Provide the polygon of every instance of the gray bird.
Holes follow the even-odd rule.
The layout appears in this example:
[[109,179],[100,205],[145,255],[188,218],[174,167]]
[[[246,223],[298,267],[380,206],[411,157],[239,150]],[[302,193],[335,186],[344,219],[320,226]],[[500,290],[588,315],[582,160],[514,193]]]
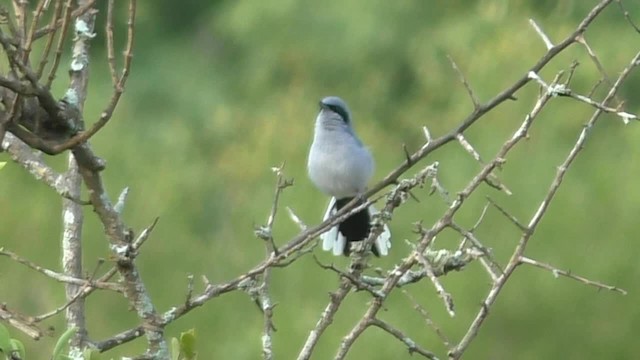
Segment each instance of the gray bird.
[[[332,197],[322,220],[327,219],[357,196],[364,192],[374,170],[374,161],[369,151],[360,141],[353,130],[351,113],[345,102],[340,97],[330,96],[322,99],[319,104],[320,110],[316,119],[313,143],[310,149],[308,161],[308,174],[313,183],[323,192]],[[371,227],[371,216],[379,211],[371,206],[351,216],[338,225],[321,235],[324,251],[332,250],[334,255],[349,255],[351,251],[351,242],[364,240],[368,237]],[[384,230],[373,243],[372,251],[376,256],[387,255],[390,247],[390,233],[388,228],[385,224]]]

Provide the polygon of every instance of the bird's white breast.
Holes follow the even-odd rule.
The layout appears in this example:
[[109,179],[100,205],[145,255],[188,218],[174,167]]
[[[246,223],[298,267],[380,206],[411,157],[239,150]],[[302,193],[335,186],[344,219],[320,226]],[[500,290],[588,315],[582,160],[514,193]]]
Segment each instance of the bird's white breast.
[[368,150],[359,143],[351,134],[345,133],[325,134],[316,132],[309,156],[308,165],[309,177],[320,190],[327,194],[338,198],[353,197],[363,192],[373,172],[373,160]]

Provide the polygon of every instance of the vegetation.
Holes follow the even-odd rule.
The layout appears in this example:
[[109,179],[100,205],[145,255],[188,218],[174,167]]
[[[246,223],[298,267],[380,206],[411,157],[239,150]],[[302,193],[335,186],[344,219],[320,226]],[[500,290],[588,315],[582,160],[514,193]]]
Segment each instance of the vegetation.
[[[274,176],[270,168],[285,163],[284,174],[295,184],[283,191],[273,233],[275,244],[283,244],[301,231],[283,209],[288,206],[309,227],[320,223],[327,200],[306,178],[306,160],[319,98],[338,94],[350,104],[357,132],[376,158],[376,183],[405,160],[404,145],[411,153],[424,144],[423,126],[427,126],[434,138],[452,131],[474,108],[448,57],[454,60],[480,100],[485,102],[523,76],[547,49],[528,21],[531,17],[555,43],[566,37],[599,1],[514,0],[435,1],[216,1],[140,1],[132,70],[123,96],[110,123],[91,140],[94,151],[108,163],[102,176],[113,202],[124,187],[131,189],[123,217],[138,232],[160,216],[160,220],[135,261],[156,307],[163,312],[185,299],[191,273],[195,276],[196,291],[202,290],[199,280],[203,274],[213,283],[225,282],[264,259],[264,243],[254,235],[254,228],[267,220],[273,200]],[[600,290],[526,266],[515,272],[465,356],[470,359],[631,359],[638,355],[636,336],[640,331],[637,280],[640,275],[636,247],[640,194],[636,178],[640,171],[640,128],[633,122],[625,126],[618,116],[606,113],[594,128],[527,249],[527,256],[630,291],[627,296]],[[498,177],[513,192],[511,196],[483,184],[456,217],[457,223],[472,228],[489,196],[524,223],[533,215],[558,168],[594,109],[570,98],[554,98],[538,117],[527,140],[516,146]],[[60,269],[61,203],[58,195],[0,152],[0,208],[0,246],[47,268]],[[277,358],[294,359],[340,281],[334,272],[322,269],[309,254],[288,267],[271,271],[271,298],[275,302],[273,346]],[[196,328],[199,359],[257,359],[260,355],[264,316],[245,293],[233,292],[212,300],[167,327],[167,339]],[[480,263],[474,262],[439,279],[455,301],[456,317],[450,317],[430,282],[423,281],[407,289],[453,344],[466,332],[491,284]],[[23,313],[36,314],[65,304],[62,286],[2,256],[0,263],[0,302]],[[640,37],[614,1],[593,23],[584,36],[613,80],[639,50]],[[540,85],[532,81],[464,134],[483,158],[491,159],[537,101]],[[448,205],[436,195],[428,196],[428,189],[414,189],[419,202],[411,200],[395,211],[391,225],[394,243],[389,257],[370,259],[373,266],[388,270],[411,251],[405,240],[416,241],[414,222],[429,228]],[[137,317],[118,294],[98,291],[86,300],[88,331],[92,339],[102,339],[138,324]],[[395,292],[385,301],[383,318],[407,331],[418,344],[445,359],[447,348],[401,292]],[[439,161],[439,181],[454,197],[482,167],[457,144],[449,144],[426,158],[407,177],[434,161]],[[577,60],[571,89],[587,95],[603,76],[584,47],[574,43],[539,74],[547,83]],[[91,79],[83,117],[89,124],[97,119],[111,93],[102,30],[92,42]],[[340,341],[363,314],[371,295],[360,291],[348,297],[314,353],[314,359],[332,358]],[[488,212],[476,233],[500,263],[507,263],[521,232],[494,208]],[[378,329],[369,329],[350,351],[348,359],[410,359],[406,346]],[[89,205],[84,207],[83,262],[87,273],[112,256],[102,228]],[[24,343],[29,358],[47,358],[67,326],[62,316],[51,319],[52,334],[36,342],[10,328],[11,335]],[[640,73],[635,69],[618,93],[627,113],[639,114]],[[139,339],[110,351],[105,358],[141,353],[147,344]],[[447,230],[437,237],[438,248],[457,249],[461,235]],[[350,261],[315,250],[318,261],[344,269]],[[640,2],[623,1],[631,19],[640,22]],[[66,156],[45,157],[58,171],[66,170]],[[63,96],[67,80],[54,84],[53,94]],[[602,99],[608,88],[600,86],[592,96]],[[120,48],[126,38],[116,32]],[[97,30],[105,24],[98,14]]]

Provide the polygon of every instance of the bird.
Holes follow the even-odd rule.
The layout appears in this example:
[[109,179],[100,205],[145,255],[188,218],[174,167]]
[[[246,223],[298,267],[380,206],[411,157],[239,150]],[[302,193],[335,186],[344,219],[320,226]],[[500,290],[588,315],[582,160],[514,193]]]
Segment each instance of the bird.
[[[351,113],[345,101],[336,96],[329,96],[323,98],[319,103],[320,108],[315,123],[313,140],[309,153],[307,167],[309,178],[318,189],[331,197],[322,221],[329,218],[356,197],[362,202],[361,195],[365,192],[367,184],[372,176],[374,169],[374,160],[369,150],[365,147],[356,134],[353,127]],[[320,236],[323,250],[332,251],[335,256],[342,255],[349,256],[352,249],[352,242],[364,241],[370,235],[372,215],[378,213],[377,209],[372,205],[352,215]],[[375,256],[387,255],[391,246],[389,229],[385,223],[382,233],[374,241],[371,250]]]

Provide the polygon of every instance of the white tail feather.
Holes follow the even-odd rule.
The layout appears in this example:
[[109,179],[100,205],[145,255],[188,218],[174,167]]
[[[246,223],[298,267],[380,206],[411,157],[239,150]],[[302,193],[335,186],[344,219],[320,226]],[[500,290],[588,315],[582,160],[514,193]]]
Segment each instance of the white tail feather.
[[336,226],[337,237],[333,245],[333,255],[338,256],[343,255],[346,243],[346,239],[342,234],[337,231],[337,227]]
[[[325,252],[333,249],[334,255],[336,251],[336,245],[338,245],[341,235],[338,230],[338,226],[334,226],[326,232],[321,235],[322,244],[322,248]],[[332,197],[329,203],[326,211],[324,215],[323,220],[324,221],[328,219],[335,214],[336,210],[335,208],[336,198]],[[343,247],[345,239],[342,239]]]
[[[385,223],[381,234],[374,240],[373,246],[375,246],[377,251],[380,256],[384,256],[388,255],[388,251],[391,247],[391,240],[390,242],[391,235],[390,231],[387,225]],[[371,217],[379,212],[372,204],[368,209]]]
[[[337,224],[336,225],[320,236],[322,243],[322,249],[325,251],[332,251],[333,254],[337,256],[342,255],[344,251],[346,243],[346,238],[339,232]],[[378,254],[382,256],[388,255],[391,244],[390,240],[391,236],[388,226],[385,224],[382,233],[373,242]],[[323,218],[323,221],[327,220],[336,213],[336,199],[332,197],[329,203]],[[372,204],[368,209],[370,217],[379,213],[379,212]]]

